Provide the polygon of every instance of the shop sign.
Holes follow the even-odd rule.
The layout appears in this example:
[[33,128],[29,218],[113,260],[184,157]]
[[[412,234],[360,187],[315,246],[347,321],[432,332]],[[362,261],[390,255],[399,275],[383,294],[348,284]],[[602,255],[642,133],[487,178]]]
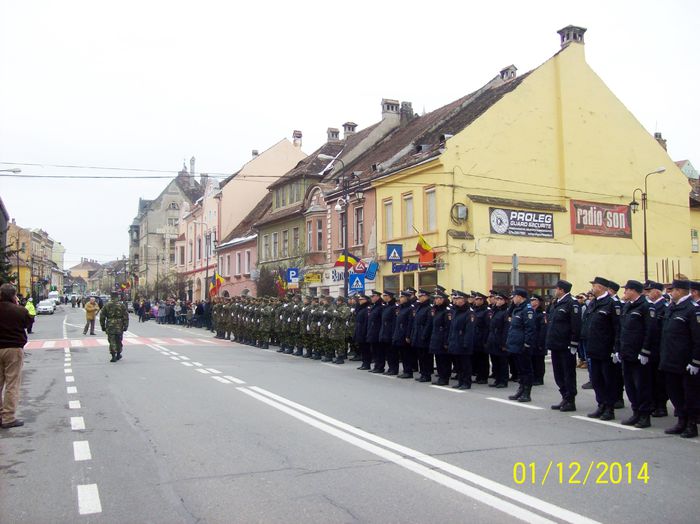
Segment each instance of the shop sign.
[[322,274],[317,272],[307,272],[304,276],[304,282],[307,283],[321,283],[322,279]]
[[421,269],[421,265],[417,263],[392,263],[392,273],[396,273],[409,272],[418,271]]
[[607,204],[591,202],[571,200],[571,230],[573,234],[578,234],[624,238],[632,238],[630,207],[627,205]]
[[526,211],[502,208],[489,208],[489,213],[490,229],[491,233],[502,235],[549,238],[554,238],[554,227],[553,213],[549,213],[533,211]]

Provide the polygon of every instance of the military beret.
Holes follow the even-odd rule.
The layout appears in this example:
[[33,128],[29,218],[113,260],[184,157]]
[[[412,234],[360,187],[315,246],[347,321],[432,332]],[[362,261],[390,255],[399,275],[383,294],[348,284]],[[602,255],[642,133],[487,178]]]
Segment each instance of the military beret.
[[612,289],[615,292],[619,291],[620,287],[620,286],[617,282],[610,280],[608,282],[608,288]]
[[642,293],[644,287],[642,283],[638,281],[634,280],[628,280],[624,287],[626,289],[632,289],[638,292],[638,293]]
[[559,279],[554,287],[559,288],[563,290],[567,293],[571,292],[572,285],[571,283],[565,280]]
[[606,279],[602,277],[596,276],[593,281],[590,281],[591,284],[599,284],[607,288],[611,287],[609,286],[610,282]]
[[655,281],[647,280],[644,285],[644,289],[647,290],[655,289],[661,291],[665,290],[664,289],[664,285]]
[[526,290],[522,288],[515,288],[512,293],[511,296],[520,296],[524,298],[528,298],[528,294]]

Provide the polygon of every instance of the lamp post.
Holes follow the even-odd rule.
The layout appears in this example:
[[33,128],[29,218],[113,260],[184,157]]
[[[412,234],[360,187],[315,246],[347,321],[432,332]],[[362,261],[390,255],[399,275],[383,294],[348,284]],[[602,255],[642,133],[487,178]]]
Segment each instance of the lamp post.
[[648,251],[647,228],[648,177],[654,174],[664,173],[666,170],[664,166],[646,174],[644,181],[644,191],[640,188],[635,188],[633,192],[633,198],[629,205],[633,213],[637,212],[640,204],[634,199],[637,192],[641,193],[641,197],[643,216],[643,246],[644,268],[644,275],[645,283],[648,279]]

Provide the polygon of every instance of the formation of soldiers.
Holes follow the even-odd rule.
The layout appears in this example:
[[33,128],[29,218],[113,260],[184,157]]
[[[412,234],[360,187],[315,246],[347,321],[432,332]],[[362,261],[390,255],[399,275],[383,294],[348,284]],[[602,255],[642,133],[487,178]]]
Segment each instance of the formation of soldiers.
[[[507,398],[515,402],[530,402],[532,387],[543,384],[545,354],[551,354],[552,371],[562,399],[550,408],[564,412],[576,411],[576,356],[583,349],[598,408],[587,417],[613,421],[616,409],[624,407],[623,392],[627,393],[633,414],[620,423],[641,428],[650,427],[650,417],[668,417],[667,402],[671,400],[679,421],[665,432],[688,438],[697,437],[700,414],[700,283],[678,280],[669,285],[631,280],[622,286],[601,276],[592,280],[591,300],[585,302],[571,297],[571,283],[561,279],[547,308],[542,298],[517,287],[511,294],[493,291],[488,294],[455,290],[449,296],[441,285],[432,290],[410,288],[400,292],[398,299],[393,291],[373,291],[370,296],[358,293],[349,299],[293,294],[282,298],[248,297],[217,298],[212,312],[217,337],[266,349],[275,344],[280,352],[342,365],[346,359],[362,361],[359,370],[410,379],[431,383],[435,371],[438,386],[449,386],[450,380],[456,380],[455,389],[471,389],[473,383],[506,389],[509,379],[518,381],[518,390]],[[616,295],[623,288],[622,300]]]

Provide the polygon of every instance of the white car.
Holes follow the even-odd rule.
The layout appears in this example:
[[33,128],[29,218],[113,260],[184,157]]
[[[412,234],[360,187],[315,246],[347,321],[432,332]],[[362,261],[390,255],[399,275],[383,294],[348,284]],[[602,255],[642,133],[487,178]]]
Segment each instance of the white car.
[[54,314],[54,312],[56,307],[53,299],[47,299],[39,302],[38,306],[36,308],[36,314]]

